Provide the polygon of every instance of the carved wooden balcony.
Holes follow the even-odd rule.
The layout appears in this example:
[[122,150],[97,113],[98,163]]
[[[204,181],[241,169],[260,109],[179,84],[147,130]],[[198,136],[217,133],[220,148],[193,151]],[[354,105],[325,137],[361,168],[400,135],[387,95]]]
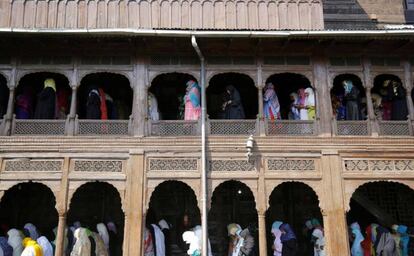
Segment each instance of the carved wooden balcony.
[[122,135],[130,135],[129,129],[131,121],[129,120],[94,120],[76,119],[75,124],[75,134],[82,136],[92,136],[97,135],[101,136],[103,135],[107,136]]
[[316,135],[317,131],[316,130],[316,122],[312,120],[306,121],[308,120],[265,120],[266,135],[273,136],[271,135],[290,136],[309,136]]
[[379,131],[379,135],[384,136],[409,136],[413,134],[411,122],[409,120],[401,121],[386,121],[380,120],[382,121],[378,121]]
[[367,120],[348,121],[346,120],[334,120],[333,123],[334,131],[336,135],[341,136],[369,136],[371,132],[370,131],[369,121]]
[[53,136],[54,135],[58,136],[65,135],[66,120],[45,120],[23,119],[17,119],[13,118],[12,122],[11,135],[24,135],[28,136],[45,135]]
[[177,120],[165,120],[153,121],[149,120],[149,127],[151,136],[193,136],[198,135],[200,130],[199,121]]
[[221,120],[213,119],[215,120],[210,120],[208,121],[210,130],[209,130],[211,135],[248,135],[252,134],[254,135],[258,134],[259,128],[259,123],[258,119],[248,120]]
[[10,4],[0,5],[0,27],[43,29],[120,28],[186,29],[267,29],[271,30],[286,29],[318,30],[324,28],[322,0],[287,0],[254,1],[242,0],[238,1],[226,0],[157,0],[153,1],[147,0],[58,0],[12,0]]

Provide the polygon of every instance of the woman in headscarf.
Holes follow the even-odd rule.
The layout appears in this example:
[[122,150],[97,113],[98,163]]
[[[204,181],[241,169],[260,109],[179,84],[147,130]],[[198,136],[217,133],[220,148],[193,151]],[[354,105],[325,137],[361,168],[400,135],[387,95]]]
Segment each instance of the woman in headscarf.
[[186,85],[187,85],[186,89],[186,93],[184,97],[185,107],[184,120],[197,120],[200,118],[201,112],[201,90],[197,82],[193,80],[189,80]]
[[399,225],[397,231],[400,235],[400,255],[403,256],[408,256],[408,247],[410,239],[410,238],[407,232],[408,231],[408,227],[404,225]]
[[91,254],[91,244],[87,234],[87,232],[85,228],[77,228],[74,233],[74,238],[75,236],[76,241],[73,247],[72,251],[70,255],[73,256],[90,256]]
[[395,225],[392,225],[391,230],[391,234],[393,238],[395,241],[397,253],[398,256],[402,256],[400,254],[400,233],[399,235],[398,230],[399,226],[397,224],[393,224]]
[[95,251],[95,255],[98,256],[108,256],[108,251],[102,238],[99,234],[95,232],[91,232],[91,237],[92,237],[94,241],[96,246]]
[[281,235],[281,241],[283,245],[282,250],[282,256],[296,256],[298,249],[296,236],[288,223],[284,223],[279,228],[282,234]]
[[163,233],[159,227],[155,224],[151,224],[151,226],[153,230],[153,241],[155,241],[155,255],[158,256],[165,256],[165,251],[166,253],[165,246],[165,238]]
[[23,250],[23,243],[22,245],[23,236],[21,232],[19,230],[15,229],[11,229],[7,232],[8,238],[8,243],[13,249],[13,256],[20,256]]
[[17,96],[16,99],[16,107],[15,112],[17,120],[18,119],[28,119],[32,118],[33,110],[33,90],[30,86],[25,86],[23,89],[23,93]]
[[365,232],[365,238],[361,244],[363,249],[364,254],[362,255],[367,256],[372,256],[373,251],[372,230],[372,225],[370,225],[366,227]]
[[90,88],[86,104],[86,119],[101,119],[101,98],[98,89],[98,87],[94,85],[93,84]]
[[13,248],[9,245],[6,237],[2,236],[0,238],[0,246],[3,252],[3,256],[13,256]]
[[391,85],[392,81],[390,80],[385,80],[382,85],[382,87],[379,92],[382,98],[383,113],[382,120],[391,120],[392,112],[392,87]]
[[155,254],[153,238],[151,233],[147,227],[145,227],[144,230],[144,256],[154,256]]
[[379,95],[375,93],[374,92],[371,96],[373,105],[374,113],[375,117],[379,120],[382,120],[383,116],[382,105],[382,97]]
[[54,254],[53,248],[51,244],[48,239],[44,236],[42,236],[37,239],[37,242],[40,246],[42,250],[43,254],[43,256],[53,256]]
[[405,120],[407,119],[408,111],[406,97],[406,92],[400,82],[396,81],[392,81],[392,92],[391,90],[392,96],[392,112],[391,119],[394,120]]
[[22,256],[43,256],[43,252],[42,249],[38,243],[34,240],[28,237],[27,237],[23,239],[22,243],[24,247],[24,249],[21,255]]
[[33,240],[37,240],[39,238],[39,234],[37,230],[36,226],[31,223],[27,223],[24,225],[24,229],[26,236],[30,236]]
[[244,119],[245,117],[244,111],[240,95],[237,89],[232,85],[228,85],[227,87],[226,85],[225,97],[224,102],[222,106],[224,111],[224,118],[227,119]]
[[312,236],[312,240],[314,243],[314,256],[325,256],[325,241],[323,228],[318,219],[315,218],[311,220],[312,228],[313,226]]
[[308,116],[308,112],[306,108],[305,107],[306,100],[305,89],[304,90],[303,88],[298,90],[298,94],[299,98],[298,102],[296,106],[299,110],[300,120],[309,120]]
[[201,249],[199,245],[200,244],[197,236],[196,236],[194,231],[187,231],[182,234],[182,240],[187,244],[189,244],[189,248],[186,253],[190,256],[201,256]]
[[345,94],[344,99],[346,103],[346,120],[359,120],[361,119],[360,106],[360,92],[356,86],[354,86],[352,81],[350,80],[344,80],[343,83]]
[[101,115],[100,119],[103,120],[108,120],[108,108],[106,98],[106,94],[104,90],[101,87],[97,90],[99,91],[100,101],[100,111]]
[[121,249],[116,226],[113,222],[108,222],[107,224],[107,228],[109,236],[109,252],[110,256],[121,256],[122,254],[122,249]]
[[44,81],[44,88],[37,97],[36,108],[35,107],[34,119],[55,119],[56,115],[56,87],[55,80],[50,78],[49,78]]
[[248,229],[248,228],[242,230],[241,226],[235,223],[233,223],[228,225],[227,230],[228,230],[228,234],[230,237],[229,256],[248,256],[252,253],[254,245],[254,239],[251,235]]
[[100,223],[99,222],[96,226],[96,228],[99,234],[102,239],[107,250],[109,249],[109,243],[110,243],[108,231],[105,225],[106,224]]
[[307,110],[308,120],[314,120],[315,118],[316,113],[315,106],[315,97],[313,89],[309,87],[305,89],[305,109]]
[[352,234],[352,239],[351,256],[363,256],[363,251],[362,246],[361,244],[364,239],[363,235],[362,235],[360,227],[358,223],[356,222],[355,222],[350,225],[350,226]]
[[384,256],[396,256],[398,255],[398,251],[397,246],[394,239],[391,234],[386,228],[379,226],[377,229],[377,239],[375,246],[375,250],[377,254],[377,255]]
[[280,104],[278,98],[278,97],[275,91],[274,86],[270,81],[265,87],[264,90],[263,99],[264,117],[268,119],[273,120],[281,119],[280,110]]
[[272,243],[273,256],[282,256],[282,253],[283,245],[281,241],[281,236],[282,234],[279,228],[283,223],[279,221],[275,221],[272,225],[271,232],[274,238],[273,245]]
[[297,107],[299,99],[299,97],[297,93],[294,92],[290,94],[290,99],[291,101],[289,115],[289,120],[300,120],[300,115],[299,110]]
[[148,94],[148,116],[152,121],[156,121],[160,120],[160,115],[158,109],[158,103],[156,97],[150,91]]

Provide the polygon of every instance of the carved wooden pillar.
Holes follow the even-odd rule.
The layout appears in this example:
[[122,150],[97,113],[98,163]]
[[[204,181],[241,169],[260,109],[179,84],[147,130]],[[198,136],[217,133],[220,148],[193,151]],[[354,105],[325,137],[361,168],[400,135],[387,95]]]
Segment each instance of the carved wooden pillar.
[[132,135],[137,136],[144,136],[146,123],[145,120],[145,115],[147,107],[146,100],[146,93],[147,95],[146,86],[146,74],[145,59],[139,57],[136,61],[134,68],[134,72],[133,91],[133,98],[132,117],[133,121],[132,122]]
[[332,106],[330,100],[330,95],[328,82],[328,78],[327,61],[325,57],[319,56],[313,56],[313,85],[315,89],[316,113],[316,121],[319,128],[318,131],[320,136],[331,136],[332,127],[331,126]]
[[65,237],[66,219],[68,199],[68,178],[70,163],[70,159],[65,156],[63,166],[61,183],[58,201],[57,204],[59,218],[58,219],[58,226],[56,238],[56,245],[55,256],[60,256],[64,255],[64,249],[65,251],[64,244]]
[[409,115],[408,117],[412,122],[414,119],[414,110],[413,101],[411,96],[411,92],[413,87],[413,83],[411,69],[411,65],[410,61],[407,60],[403,62],[404,68],[404,83],[406,90],[406,98],[408,111]]
[[124,250],[123,255],[129,255],[133,256],[137,255],[141,255],[142,250],[143,220],[143,212],[144,192],[145,188],[144,183],[144,177],[145,173],[144,168],[144,161],[145,159],[143,151],[134,151],[130,151],[130,157],[128,163],[126,192],[125,222],[127,230],[124,233]]
[[259,135],[261,136],[265,136],[265,123],[266,121],[264,117],[263,108],[263,86],[262,67],[263,59],[258,57],[257,62],[257,86],[256,86],[258,90],[258,108],[259,128]]
[[72,91],[71,100],[70,111],[68,117],[68,124],[66,128],[67,130],[67,134],[70,135],[75,135],[75,122],[77,111],[77,88],[79,88],[75,85],[72,85],[71,87]]
[[341,171],[342,167],[341,163],[341,159],[337,151],[331,150],[333,151],[322,151],[321,163],[323,180],[322,178],[322,191],[329,191],[329,193],[324,193],[320,196],[324,196],[319,200],[323,200],[321,204],[323,208],[322,210],[325,230],[325,238],[327,245],[326,255],[349,255],[349,244],[347,232],[346,213],[345,211]]
[[7,108],[7,111],[4,117],[4,130],[0,132],[3,132],[3,135],[10,135],[12,123],[14,108],[15,89],[15,88],[14,84],[13,86],[9,88],[9,96]]
[[364,85],[366,96],[367,105],[368,119],[369,124],[371,128],[371,135],[374,136],[378,136],[379,131],[378,126],[377,119],[376,119],[374,110],[372,102],[371,91],[373,84],[371,78],[371,74],[370,72],[371,68],[371,64],[368,58],[364,57],[366,58],[363,58],[363,73]]
[[260,163],[259,169],[258,192],[257,197],[258,195],[257,203],[258,201],[258,218],[259,240],[259,255],[262,256],[267,256],[266,223],[265,217],[267,205],[266,191],[265,184],[265,173],[264,166],[265,166],[264,162],[264,158],[261,158],[261,161],[257,161],[259,165]]

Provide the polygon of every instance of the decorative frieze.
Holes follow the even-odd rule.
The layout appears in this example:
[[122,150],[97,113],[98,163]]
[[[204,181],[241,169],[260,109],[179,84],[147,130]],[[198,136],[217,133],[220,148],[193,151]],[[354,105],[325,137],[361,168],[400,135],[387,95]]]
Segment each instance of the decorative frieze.
[[148,161],[149,171],[198,171],[198,159],[194,158],[150,158]]
[[396,160],[374,159],[349,159],[344,161],[344,170],[347,171],[414,171],[414,160]]
[[77,172],[122,172],[123,166],[123,161],[121,160],[75,160],[74,163],[74,171]]
[[210,160],[209,163],[209,170],[212,171],[216,171],[221,172],[225,171],[229,172],[236,171],[257,171],[256,165],[256,161],[254,160],[248,160],[250,161],[244,160],[226,160],[222,159],[224,160]]
[[267,162],[267,169],[271,171],[313,171],[316,169],[315,166],[315,160],[313,159],[268,159]]
[[58,160],[38,159],[8,159],[4,160],[3,169],[2,171],[7,172],[61,172],[63,163],[63,160]]

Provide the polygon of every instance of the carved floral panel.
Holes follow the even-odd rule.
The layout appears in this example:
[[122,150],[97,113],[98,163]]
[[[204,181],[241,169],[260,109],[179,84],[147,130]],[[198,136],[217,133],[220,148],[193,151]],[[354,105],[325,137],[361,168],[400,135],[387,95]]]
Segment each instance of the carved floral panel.
[[316,170],[315,165],[315,160],[313,159],[268,159],[267,162],[267,166],[268,170],[273,171],[312,171]]
[[148,161],[149,170],[152,171],[170,171],[168,170],[177,171],[197,171],[198,169],[198,159],[194,158],[150,158]]
[[57,160],[35,159],[36,160],[29,159],[7,159],[9,160],[4,160],[3,169],[4,172],[20,172],[24,171],[37,172],[61,172],[62,170],[63,160]]
[[344,169],[346,171],[414,171],[414,160],[397,160],[375,159],[348,159],[343,161]]
[[246,161],[248,160],[226,160],[222,159],[224,160],[210,160],[209,163],[209,170],[212,171],[220,171],[218,172],[227,171],[257,171],[256,165],[256,161],[251,159],[252,160]]
[[122,172],[123,165],[123,161],[121,160],[75,160],[74,165],[74,171],[77,172]]

